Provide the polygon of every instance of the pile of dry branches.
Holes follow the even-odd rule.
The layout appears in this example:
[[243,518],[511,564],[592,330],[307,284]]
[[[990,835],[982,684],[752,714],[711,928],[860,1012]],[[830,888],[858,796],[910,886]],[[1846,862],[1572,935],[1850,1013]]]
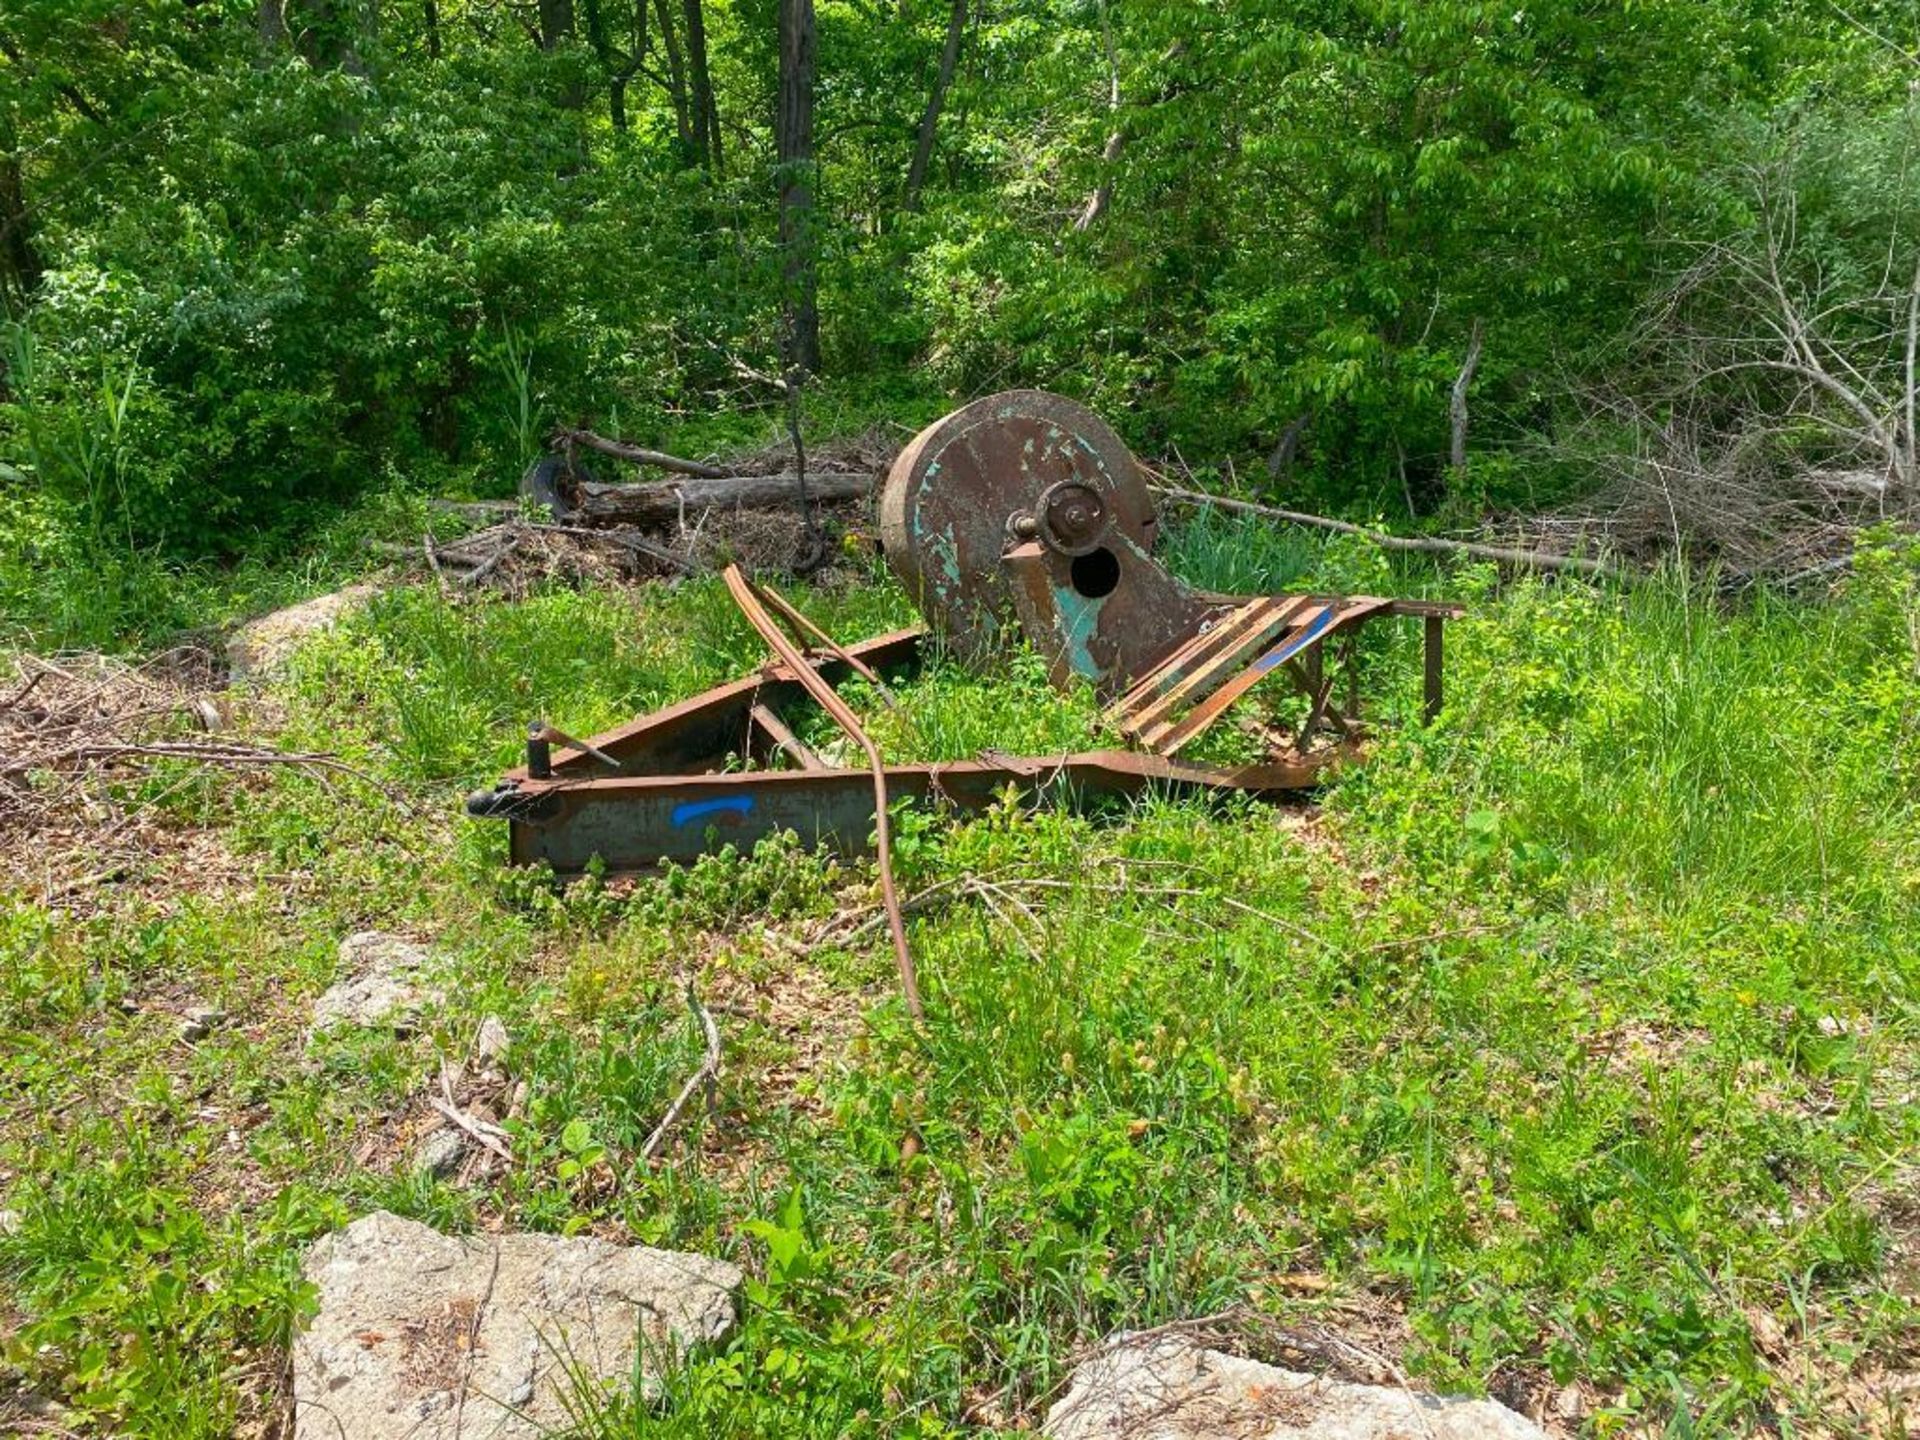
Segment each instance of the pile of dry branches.
[[1791,154],[1744,172],[1754,218],[1748,227],[1703,247],[1642,316],[1610,383],[1578,388],[1585,420],[1556,447],[1561,458],[1599,466],[1608,482],[1594,501],[1537,527],[1555,543],[1599,537],[1622,556],[1641,558],[1677,550],[1743,578],[1804,579],[1842,568],[1863,524],[1920,522],[1920,243],[1895,213],[1880,240],[1837,263],[1831,234],[1812,236],[1801,214],[1799,156]]
[[574,583],[625,581],[688,573],[697,568],[692,558],[632,527],[600,529],[538,520],[515,514],[458,539],[441,543],[430,530],[414,553],[402,547],[381,547],[398,558],[421,561],[442,584],[450,588],[483,586],[510,594],[522,594],[545,581],[558,579]]
[[[473,586],[517,595],[551,579],[574,583],[670,578],[741,562],[758,569],[794,569],[812,538],[812,517],[823,511],[857,521],[899,448],[878,429],[822,446],[799,471],[792,450],[780,441],[721,463],[689,460],[583,430],[562,429],[552,437],[553,452],[530,467],[521,484],[523,502],[437,503],[438,510],[493,522],[454,540],[441,541],[429,530],[417,548],[385,544],[374,547],[395,559],[425,567],[449,591]],[[591,455],[639,466],[642,478],[631,483],[600,480],[586,463]],[[803,521],[801,477],[804,472],[806,504]],[[645,479],[650,470],[669,477]]]
[[22,653],[7,658],[10,675],[0,696],[0,845],[49,861],[62,847],[99,850],[112,841],[142,838],[137,826],[184,778],[161,792],[134,799],[127,783],[163,762],[188,763],[196,773],[208,766],[239,770],[292,765],[318,773],[368,779],[330,755],[282,750],[249,742],[230,733],[227,711],[216,698],[217,669],[214,657],[201,649],[176,649],[136,665],[95,654],[46,657]]
[[57,780],[95,771],[131,753],[144,752],[191,725],[203,732],[220,728],[220,713],[205,693],[211,677],[211,657],[199,651],[172,651],[137,666],[94,654],[47,658],[23,653],[12,657],[9,689],[0,698],[0,825],[40,811]]

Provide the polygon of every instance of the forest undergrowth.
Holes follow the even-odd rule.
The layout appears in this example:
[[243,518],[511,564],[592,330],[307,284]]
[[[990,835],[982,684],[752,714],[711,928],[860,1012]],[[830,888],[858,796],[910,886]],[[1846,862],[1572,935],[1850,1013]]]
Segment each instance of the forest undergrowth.
[[[1391,566],[1374,550],[1214,519],[1168,536],[1169,563],[1199,584],[1451,595],[1470,607],[1451,633],[1447,713],[1420,727],[1415,636],[1384,637],[1367,657],[1383,699],[1373,753],[1309,799],[1276,805],[1161,799],[1090,817],[1007,804],[974,819],[903,807],[895,847],[928,1018],[913,1028],[895,991],[872,868],[773,842],[656,877],[552,882],[505,866],[501,830],[463,817],[458,798],[510,765],[530,714],[585,735],[758,663],[758,643],[716,580],[449,599],[427,584],[392,587],[259,689],[220,696],[226,735],[339,758],[356,773],[211,767],[161,756],[98,792],[115,821],[58,830],[62,854],[14,828],[0,929],[0,1209],[0,1405],[85,1432],[175,1436],[271,1433],[281,1414],[284,1346],[310,1301],[298,1257],[318,1234],[379,1207],[455,1230],[513,1227],[691,1248],[737,1260],[750,1274],[740,1331],[671,1378],[662,1400],[583,1416],[587,1434],[959,1434],[1036,1424],[1075,1359],[1112,1331],[1217,1315],[1243,1349],[1297,1361],[1306,1337],[1330,1332],[1426,1386],[1493,1393],[1565,1434],[1900,1435],[1920,1394],[1920,1170],[1915,1170],[1920,908],[1920,570],[1911,542],[1869,537],[1829,598],[1729,597],[1679,572],[1619,590]],[[1097,708],[1020,657],[989,677],[938,661],[875,729],[891,755],[926,759],[1096,743]],[[434,1076],[494,1015],[530,1099],[510,1128],[513,1163],[481,1180],[433,1181],[410,1167]],[[304,1034],[343,937],[375,928],[430,945],[449,985],[414,1033]],[[911,619],[907,599],[862,560],[793,598],[843,640]],[[702,1052],[688,982],[724,1034],[718,1104],[686,1120],[652,1166],[637,1151]],[[220,1012],[204,1034],[182,1028],[195,1006]]]

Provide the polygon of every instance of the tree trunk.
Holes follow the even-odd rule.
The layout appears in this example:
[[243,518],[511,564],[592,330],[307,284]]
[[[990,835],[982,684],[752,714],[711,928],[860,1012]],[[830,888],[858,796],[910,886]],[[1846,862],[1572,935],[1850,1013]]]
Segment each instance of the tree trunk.
[[1906,459],[1905,483],[1910,491],[1920,484],[1920,431],[1916,431],[1916,412],[1920,407],[1920,256],[1916,256],[1915,272],[1907,299],[1907,322],[1904,367],[1904,419]]
[[686,57],[690,83],[692,116],[696,133],[700,136],[703,162],[717,176],[723,169],[722,141],[716,101],[710,77],[702,0],[683,0],[683,10],[686,27]]
[[341,69],[355,75],[365,75],[366,67],[361,52],[374,29],[378,10],[372,0],[281,0],[282,23],[291,36],[296,51],[315,70]]
[[917,211],[934,147],[938,120],[958,62],[965,31],[969,0],[953,0],[946,37],[936,75],[920,120],[903,199],[903,209]]
[[1108,109],[1114,124],[1103,147],[1101,159],[1101,178],[1087,198],[1072,227],[1077,231],[1085,232],[1104,215],[1111,201],[1113,186],[1113,172],[1126,142],[1126,132],[1121,122],[1122,96],[1117,53],[1107,4],[1102,0],[1100,7],[1103,44],[1108,67],[1109,90]]
[[1290,479],[1294,465],[1297,459],[1302,436],[1311,417],[1310,411],[1297,415],[1287,426],[1276,445],[1267,458],[1266,465],[1270,481],[1281,482]]
[[684,164],[701,164],[702,146],[696,132],[690,106],[683,53],[671,9],[667,0],[655,0],[656,14],[668,63],[669,96],[674,110]]
[[1473,322],[1469,345],[1461,368],[1451,389],[1449,408],[1451,427],[1450,466],[1455,475],[1464,474],[1467,464],[1468,392],[1481,357],[1483,342],[1483,323],[1476,317]]
[[[541,51],[552,54],[577,35],[577,21],[573,0],[538,0],[539,38]],[[584,77],[568,62],[566,75],[559,87],[555,103],[564,110],[582,110],[585,104]],[[584,137],[582,141],[582,159],[585,155]]]
[[442,48],[439,7],[436,0],[424,0],[424,24],[428,58],[436,61],[441,58]]
[[628,89],[634,76],[639,72],[646,51],[647,0],[633,0],[629,12],[630,50],[624,52],[611,41],[601,0],[582,0],[585,32],[605,78],[610,123],[616,134],[623,135],[630,129],[626,105]]
[[[562,517],[572,523],[591,526],[614,525],[669,526],[684,517],[691,523],[705,509],[717,507],[775,509],[792,506],[797,483],[796,473],[687,479],[667,482],[621,483],[598,481],[578,481],[576,505]],[[835,502],[862,498],[869,494],[877,477],[867,473],[813,472],[805,477],[812,502]]]
[[9,315],[23,313],[31,293],[38,287],[44,268],[34,241],[31,213],[26,200],[23,175],[10,118],[0,133],[0,176],[0,304]]
[[575,34],[575,16],[573,0],[538,0],[540,49],[550,52]]
[[630,128],[625,105],[626,94],[629,78],[624,74],[617,73],[609,76],[607,86],[609,117],[611,127],[617,135],[625,135]]
[[816,374],[820,365],[819,329],[812,207],[814,77],[816,32],[813,0],[780,0],[779,108],[776,119],[779,237],[783,255],[783,280],[786,329],[784,361],[787,369]]
[[282,48],[287,42],[288,36],[283,5],[283,0],[258,0],[256,12],[256,37],[261,50],[269,52]]

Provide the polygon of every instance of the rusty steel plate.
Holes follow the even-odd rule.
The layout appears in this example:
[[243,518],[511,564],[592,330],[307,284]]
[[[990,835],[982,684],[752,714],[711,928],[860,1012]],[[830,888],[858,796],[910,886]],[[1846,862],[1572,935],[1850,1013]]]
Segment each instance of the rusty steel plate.
[[1015,390],[983,398],[953,412],[919,433],[901,453],[888,475],[880,500],[880,532],[887,560],[932,626],[963,652],[979,653],[1016,622],[1012,584],[1000,561],[1015,517],[1025,517],[1027,533],[1069,556],[1099,547],[1102,536],[1116,532],[1148,551],[1154,538],[1157,511],[1132,454],[1112,429],[1091,410],[1065,397],[1037,390]]

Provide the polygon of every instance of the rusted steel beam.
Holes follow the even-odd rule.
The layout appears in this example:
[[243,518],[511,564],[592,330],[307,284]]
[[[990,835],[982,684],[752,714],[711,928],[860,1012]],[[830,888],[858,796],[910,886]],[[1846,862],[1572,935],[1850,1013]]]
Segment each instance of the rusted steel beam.
[[[738,680],[730,682],[591,738],[591,745],[618,761],[622,774],[681,774],[719,765],[738,748],[751,706],[758,700],[779,711],[807,695],[789,666],[777,664]],[[923,628],[913,627],[884,634],[847,647],[848,654],[876,672],[910,668],[920,663]],[[578,753],[552,759],[553,772],[560,777],[604,775],[604,768]],[[833,656],[814,657],[810,663],[814,669],[835,683],[849,673],[848,666]],[[524,766],[503,777],[508,783],[527,778]]]
[[763,703],[757,702],[750,707],[749,716],[753,729],[765,735],[779,751],[787,755],[804,770],[824,770],[828,768],[815,752],[805,745],[777,713]]
[[866,755],[872,782],[877,858],[885,907],[907,1010],[917,1022],[923,1015],[915,967],[906,938],[891,862],[889,799],[885,764],[877,746],[857,716],[826,679],[810,667],[810,662],[767,612],[758,590],[735,564],[724,570],[724,581],[739,608],[799,682]]
[[[596,860],[615,871],[644,870],[667,862],[688,863],[726,843],[745,851],[772,834],[792,830],[805,843],[852,855],[868,854],[876,817],[871,774],[860,768],[619,777],[526,782],[512,793],[511,830],[511,858],[518,864],[548,863],[560,875],[580,874]],[[1025,799],[1089,807],[1159,789],[1175,793],[1243,791],[1267,796],[1307,788],[1322,779],[1327,765],[1356,753],[1349,748],[1325,751],[1313,759],[1235,768],[1193,765],[1133,751],[1097,751],[1037,759],[1006,757],[931,765],[890,765],[885,772],[889,795],[971,811],[991,809],[1010,786]]]
[[[1140,740],[1162,753],[1172,755],[1203,733],[1225,710],[1274,670],[1309,648],[1323,652],[1327,640],[1351,631],[1388,603],[1363,597],[1321,609],[1250,666],[1236,674],[1195,705],[1181,721],[1140,730]],[[1315,694],[1315,712],[1310,718],[1309,730],[1317,720],[1325,698]]]
[[1166,658],[1133,685],[1106,713],[1110,723],[1121,724],[1190,678],[1198,665],[1216,659],[1229,645],[1239,642],[1264,618],[1280,620],[1283,624],[1302,601],[1287,604],[1284,597],[1256,597],[1215,621],[1169,653]]
[[[1162,738],[1180,729],[1170,718],[1183,705],[1213,717],[1254,682],[1305,644],[1316,638],[1332,623],[1333,606],[1309,610],[1310,601],[1276,596],[1170,687],[1121,720],[1121,731],[1151,748],[1160,749]],[[1207,699],[1225,689],[1228,699],[1207,710]],[[1288,635],[1279,647],[1261,656],[1276,636]]]
[[1443,666],[1444,662],[1444,618],[1436,614],[1429,614],[1424,619],[1424,720],[1429,726],[1438,719],[1444,700]]

